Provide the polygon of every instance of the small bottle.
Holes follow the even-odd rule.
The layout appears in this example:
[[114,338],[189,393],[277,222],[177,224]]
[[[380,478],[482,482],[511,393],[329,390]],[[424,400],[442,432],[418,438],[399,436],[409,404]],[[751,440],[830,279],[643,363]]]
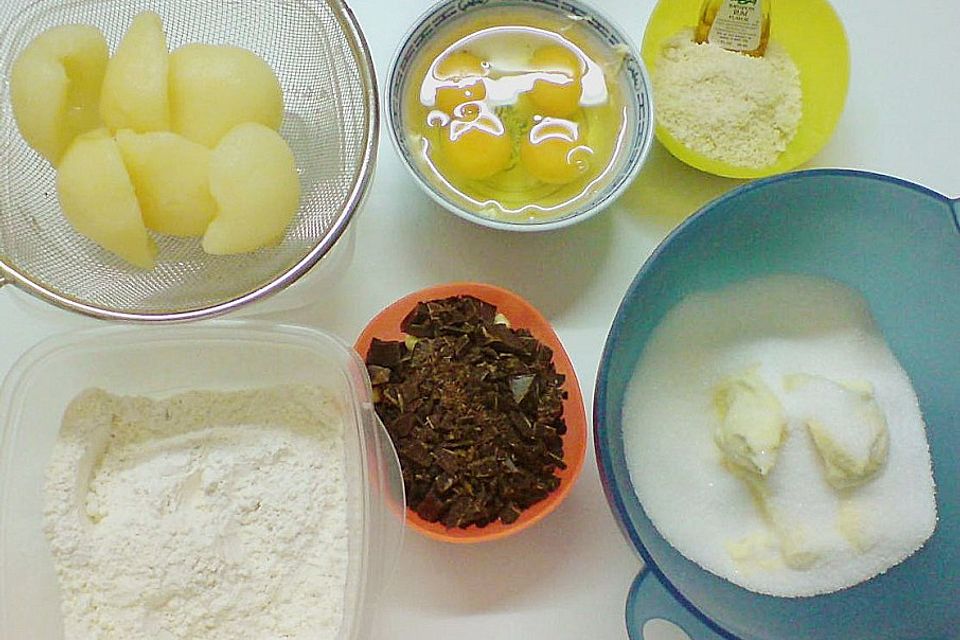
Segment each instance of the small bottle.
[[705,0],[702,6],[699,20],[695,33],[696,43],[710,42],[728,50],[734,51],[757,57],[764,56],[769,39],[770,23],[770,0]]

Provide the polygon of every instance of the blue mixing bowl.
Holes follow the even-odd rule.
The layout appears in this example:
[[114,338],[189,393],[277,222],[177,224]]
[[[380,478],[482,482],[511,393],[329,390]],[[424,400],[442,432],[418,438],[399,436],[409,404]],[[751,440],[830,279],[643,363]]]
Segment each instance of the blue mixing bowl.
[[[960,203],[911,183],[879,175],[845,170],[816,170],[785,175],[749,184],[711,203],[677,229],[645,264],[629,289],[613,323],[600,366],[595,397],[595,446],[606,495],[623,530],[649,568],[639,575],[628,596],[626,616],[630,638],[640,640],[645,622],[659,617],[676,623],[695,640],[957,640],[960,636],[960,422]],[[912,380],[927,423],[937,489],[939,524],[933,536],[921,551],[880,577],[834,594],[794,599],[758,595],[719,578],[686,559],[660,536],[642,508],[630,480],[624,455],[621,409],[627,385],[651,334],[670,308],[692,292],[717,289],[745,279],[784,271],[828,277],[861,291],[868,301],[880,330]]]

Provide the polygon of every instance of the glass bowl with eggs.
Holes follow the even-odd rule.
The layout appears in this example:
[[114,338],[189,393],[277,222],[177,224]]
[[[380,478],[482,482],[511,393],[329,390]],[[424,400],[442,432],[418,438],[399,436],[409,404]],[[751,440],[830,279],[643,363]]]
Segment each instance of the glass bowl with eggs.
[[391,137],[402,159],[419,184],[434,200],[460,217],[487,227],[521,231],[540,231],[568,226],[599,213],[628,186],[642,165],[653,139],[653,116],[648,75],[632,42],[609,20],[581,2],[548,3],[525,0],[492,0],[471,3],[452,0],[438,3],[422,17],[404,39],[387,78],[387,115]]

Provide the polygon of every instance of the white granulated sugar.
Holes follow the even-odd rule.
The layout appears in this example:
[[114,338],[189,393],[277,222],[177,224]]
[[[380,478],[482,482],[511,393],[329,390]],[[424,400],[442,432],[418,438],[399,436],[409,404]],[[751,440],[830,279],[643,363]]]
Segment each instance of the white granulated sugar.
[[[858,293],[831,281],[812,277],[780,275],[754,280],[714,292],[691,295],[670,311],[655,331],[630,382],[623,412],[625,453],[632,481],[645,510],[663,537],[688,558],[713,573],[750,590],[786,598],[834,592],[869,579],[902,562],[924,545],[936,528],[936,497],[925,427],[913,386],[874,324],[865,300]],[[869,483],[840,491],[831,486],[805,422],[819,407],[811,406],[811,394],[789,392],[783,378],[797,373],[823,377],[841,383],[869,383],[889,429],[888,459]],[[754,370],[782,403],[788,431],[776,465],[766,479],[766,511],[760,508],[746,482],[729,471],[713,438],[719,419],[711,400],[720,381]]]
[[336,639],[341,625],[348,559],[342,411],[324,391],[310,386],[286,386],[233,393],[191,392],[160,401],[136,397],[117,397],[99,389],[84,392],[69,405],[48,471],[46,490],[46,529],[60,581],[65,640],[219,640]]
[[653,82],[658,121],[684,146],[710,158],[740,167],[761,168],[773,164],[796,134],[802,115],[802,95],[799,71],[786,51],[774,42],[770,43],[763,58],[729,51],[710,43],[696,44],[692,31],[685,30],[666,42],[656,63]]

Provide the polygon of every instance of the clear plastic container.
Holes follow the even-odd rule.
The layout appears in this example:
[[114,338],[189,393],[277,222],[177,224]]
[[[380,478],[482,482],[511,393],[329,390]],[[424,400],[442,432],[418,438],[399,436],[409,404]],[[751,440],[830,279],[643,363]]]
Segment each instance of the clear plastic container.
[[329,389],[344,407],[349,541],[349,562],[341,640],[367,637],[379,597],[399,552],[403,528],[404,498],[398,458],[372,407],[370,385],[361,359],[338,339],[312,329],[247,321],[216,321],[197,326],[112,326],[50,338],[31,349],[13,366],[0,391],[0,639],[58,640],[63,637],[59,590],[52,559],[43,530],[43,488],[45,471],[68,403],[85,388],[100,387],[114,393],[162,397],[191,389],[232,390],[295,383],[313,383]]

